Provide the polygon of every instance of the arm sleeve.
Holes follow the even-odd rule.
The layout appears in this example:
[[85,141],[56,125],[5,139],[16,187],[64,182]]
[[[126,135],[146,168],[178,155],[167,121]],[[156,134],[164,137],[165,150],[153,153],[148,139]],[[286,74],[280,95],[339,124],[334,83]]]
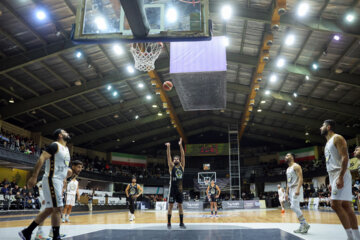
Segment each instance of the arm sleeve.
[[58,150],[58,144],[54,142],[52,143],[48,146],[46,147],[45,151],[53,156],[54,155],[55,155]]

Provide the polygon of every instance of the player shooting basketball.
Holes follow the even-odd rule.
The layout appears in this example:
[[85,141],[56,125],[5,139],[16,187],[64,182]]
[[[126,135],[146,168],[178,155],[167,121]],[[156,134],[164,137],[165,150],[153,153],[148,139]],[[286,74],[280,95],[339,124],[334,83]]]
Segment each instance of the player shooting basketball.
[[171,227],[171,218],[173,206],[175,201],[177,202],[179,211],[180,223],[180,228],[186,228],[183,222],[183,205],[182,207],[183,199],[183,177],[185,165],[185,152],[182,145],[182,138],[180,138],[179,143],[180,148],[181,156],[174,156],[173,160],[172,160],[170,147],[170,143],[166,143],[167,151],[167,156],[170,175],[170,188],[169,197],[168,220],[168,226],[169,230]]

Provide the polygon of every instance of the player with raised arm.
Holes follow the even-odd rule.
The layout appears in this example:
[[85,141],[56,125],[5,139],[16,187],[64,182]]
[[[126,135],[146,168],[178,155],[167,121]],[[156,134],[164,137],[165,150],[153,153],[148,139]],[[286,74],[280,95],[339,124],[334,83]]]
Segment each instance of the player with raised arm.
[[183,179],[185,164],[185,152],[182,145],[182,138],[180,138],[179,143],[180,148],[181,156],[174,156],[174,158],[171,157],[170,143],[166,143],[167,151],[167,157],[170,175],[170,188],[168,202],[169,200],[168,215],[168,223],[167,225],[170,230],[171,226],[171,219],[173,206],[175,202],[177,202],[179,211],[180,224],[180,228],[186,228],[183,222]]

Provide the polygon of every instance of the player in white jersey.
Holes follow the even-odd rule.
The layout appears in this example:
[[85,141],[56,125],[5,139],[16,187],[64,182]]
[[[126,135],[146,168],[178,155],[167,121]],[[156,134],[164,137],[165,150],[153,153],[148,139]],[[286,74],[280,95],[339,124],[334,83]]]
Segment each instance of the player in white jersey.
[[[74,175],[74,176],[68,179],[67,178],[66,191],[66,200],[64,209],[63,214],[62,222],[70,222],[69,217],[72,210],[72,207],[75,206],[75,200],[80,201],[79,187],[79,183],[76,178],[77,176],[78,175]],[[77,160],[76,160],[72,162],[72,168],[78,168],[80,165],[80,172],[81,170],[83,165],[81,161]]]
[[[41,206],[40,211],[41,213],[44,209],[45,211],[45,199],[43,193],[42,187],[42,183],[40,180],[37,184],[39,191],[39,199]],[[43,229],[43,226],[44,222],[40,223],[42,224],[39,224],[35,239],[35,240],[39,240],[48,239],[45,236]]]
[[33,174],[29,179],[27,184],[30,190],[36,183],[39,173],[45,161],[45,173],[42,180],[42,184],[45,201],[46,209],[39,213],[33,222],[26,228],[19,233],[19,236],[24,240],[30,240],[33,230],[49,216],[51,215],[51,221],[53,232],[53,239],[61,239],[59,234],[61,214],[61,207],[63,206],[62,199],[62,189],[64,180],[72,175],[72,170],[68,168],[70,160],[70,155],[69,150],[66,145],[70,138],[69,134],[64,129],[57,129],[54,133],[55,142],[51,143],[40,156],[33,170]]
[[277,186],[278,190],[279,201],[282,209],[281,213],[285,213],[284,205],[285,201],[285,192],[284,188],[281,187],[281,185],[279,185]]
[[287,181],[286,193],[285,197],[287,201],[290,197],[291,208],[295,213],[300,223],[300,228],[294,231],[294,233],[300,233],[304,234],[308,232],[310,225],[306,221],[304,217],[300,208],[300,202],[304,202],[303,193],[303,186],[302,188],[303,180],[302,169],[300,165],[295,162],[295,155],[292,153],[288,153],[285,157],[286,162],[289,166],[286,171]]
[[352,178],[349,169],[349,160],[347,144],[346,140],[342,136],[337,134],[334,132],[336,124],[334,120],[325,120],[320,129],[321,135],[326,137],[327,142],[324,150],[326,161],[326,166],[329,176],[331,199],[331,206],[339,218],[345,230],[349,240],[355,239],[360,240],[360,234],[358,228],[357,218],[352,207]]

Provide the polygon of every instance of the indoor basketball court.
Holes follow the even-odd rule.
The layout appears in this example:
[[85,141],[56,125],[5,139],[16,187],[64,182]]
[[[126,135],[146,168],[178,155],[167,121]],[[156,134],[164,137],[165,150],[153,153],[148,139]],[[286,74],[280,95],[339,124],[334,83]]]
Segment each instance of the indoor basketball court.
[[[360,178],[360,5],[358,0],[234,0],[230,1],[202,0],[2,0],[0,4],[0,185],[0,239],[53,239],[216,239],[321,240],[360,239],[355,219],[359,222]],[[72,193],[75,201],[72,212],[67,214],[54,202],[66,201],[68,193],[66,179],[78,181]],[[41,198],[41,189],[31,186],[31,180],[41,181],[43,175],[49,181],[50,197]],[[59,201],[51,179],[56,177],[57,168],[64,173]],[[53,208],[41,227],[37,213]],[[76,174],[72,164],[77,159],[83,170]],[[45,168],[36,165],[44,152],[49,156],[43,161]],[[66,144],[49,153],[51,145],[59,146],[62,140]],[[64,156],[65,170],[55,157]],[[60,227],[51,216],[60,216]],[[35,232],[42,227],[42,236]],[[51,237],[59,231],[59,238]]]

